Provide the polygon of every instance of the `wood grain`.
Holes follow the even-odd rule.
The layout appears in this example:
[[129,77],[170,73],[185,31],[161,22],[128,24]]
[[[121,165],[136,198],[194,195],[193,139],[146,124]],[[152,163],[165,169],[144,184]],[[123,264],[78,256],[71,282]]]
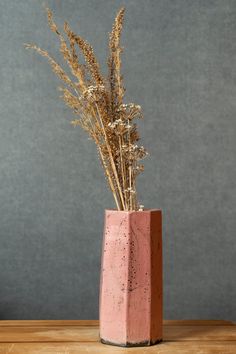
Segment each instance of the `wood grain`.
[[[36,327],[43,326],[76,326],[80,325],[87,326],[98,326],[100,321],[96,320],[0,320],[0,327],[3,326],[38,326]],[[193,326],[202,325],[233,325],[235,324],[231,321],[221,320],[164,320],[163,323],[165,325],[176,325],[180,326],[185,325],[195,325]]]
[[150,353],[163,354],[187,354],[192,353],[211,354],[236,354],[236,325],[229,321],[205,320],[164,321],[164,339],[163,343],[152,347],[134,348],[121,348],[112,346],[104,345],[99,342],[99,336],[98,321],[89,320],[55,321],[0,321],[0,354],[33,354],[44,353],[49,354],[53,353],[62,354],[86,353],[97,354],[116,354],[123,353],[134,354],[139,353],[146,354]]

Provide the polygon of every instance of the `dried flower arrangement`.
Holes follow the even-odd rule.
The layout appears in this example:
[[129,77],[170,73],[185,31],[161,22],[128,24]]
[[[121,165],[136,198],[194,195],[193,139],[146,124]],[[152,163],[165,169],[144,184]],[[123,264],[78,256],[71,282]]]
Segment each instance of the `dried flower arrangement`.
[[[94,141],[97,147],[99,156],[109,185],[114,197],[117,209],[127,211],[142,210],[143,206],[138,204],[136,186],[136,176],[143,171],[143,165],[138,162],[148,154],[143,146],[137,146],[139,136],[134,118],[142,118],[141,106],[131,103],[123,104],[125,90],[121,73],[121,57],[122,49],[120,41],[125,9],[121,8],[117,15],[109,37],[108,77],[106,78],[101,74],[99,65],[91,45],[72,31],[67,22],[64,23],[64,36],[59,30],[53,19],[51,9],[46,9],[50,29],[59,37],[61,53],[70,70],[70,75],[45,51],[32,44],[26,44],[25,47],[36,50],[39,54],[47,58],[54,72],[64,83],[64,87],[60,87],[63,99],[76,115],[76,119],[71,122],[74,126],[81,126],[90,136]],[[79,62],[79,50],[83,57],[84,62]]]

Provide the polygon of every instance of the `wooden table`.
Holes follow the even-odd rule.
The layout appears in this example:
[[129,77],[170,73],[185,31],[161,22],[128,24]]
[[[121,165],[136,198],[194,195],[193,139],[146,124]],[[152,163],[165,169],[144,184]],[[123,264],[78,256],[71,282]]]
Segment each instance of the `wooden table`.
[[132,354],[139,353],[146,354],[150,353],[161,354],[192,354],[196,353],[203,354],[207,353],[236,354],[236,325],[228,321],[191,320],[175,321],[164,321],[164,339],[163,343],[151,347],[133,348],[123,348],[101,344],[98,335],[98,321],[85,320],[55,321],[3,321],[0,321],[0,353],[21,354],[50,353],[65,354],[75,353],[78,354],[88,353],[99,354],[113,354],[125,353]]

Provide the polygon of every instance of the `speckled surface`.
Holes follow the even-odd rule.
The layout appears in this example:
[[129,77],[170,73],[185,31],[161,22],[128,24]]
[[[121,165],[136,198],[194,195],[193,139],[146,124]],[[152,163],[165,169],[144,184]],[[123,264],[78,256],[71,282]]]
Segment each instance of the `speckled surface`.
[[126,212],[122,211],[106,210],[105,215],[103,250],[101,269],[100,298],[100,338],[105,342],[126,346],[138,345],[140,342],[146,345],[162,340],[162,245],[161,210],[150,210],[138,212]]

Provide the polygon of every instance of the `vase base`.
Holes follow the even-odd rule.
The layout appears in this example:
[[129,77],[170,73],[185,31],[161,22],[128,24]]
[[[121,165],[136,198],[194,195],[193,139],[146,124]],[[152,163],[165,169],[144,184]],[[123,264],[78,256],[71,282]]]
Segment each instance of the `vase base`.
[[122,343],[117,343],[111,342],[107,340],[100,338],[101,342],[102,343],[108,345],[116,346],[121,347],[143,347],[150,346],[158,344],[162,342],[162,339],[158,339],[153,341],[148,340],[140,342],[134,343],[130,342]]

